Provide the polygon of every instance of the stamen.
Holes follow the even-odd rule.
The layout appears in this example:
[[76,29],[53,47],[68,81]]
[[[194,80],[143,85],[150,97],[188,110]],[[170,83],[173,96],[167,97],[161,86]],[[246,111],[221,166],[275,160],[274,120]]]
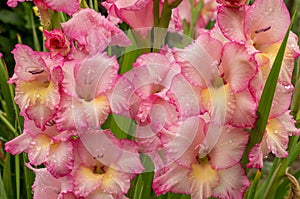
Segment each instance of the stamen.
[[29,70],[28,72],[32,74],[33,75],[40,74],[45,71],[42,69],[40,70]]
[[263,32],[265,32],[271,29],[271,26],[268,26],[270,27],[260,29],[255,31],[256,34]]

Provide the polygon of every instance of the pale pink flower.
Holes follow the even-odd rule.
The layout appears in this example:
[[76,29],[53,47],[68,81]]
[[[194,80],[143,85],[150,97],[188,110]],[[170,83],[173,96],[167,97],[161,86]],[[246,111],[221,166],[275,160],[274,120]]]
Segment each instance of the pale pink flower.
[[224,4],[224,5],[236,7],[241,6],[246,4],[246,0],[217,0],[217,3]]
[[53,53],[50,55],[54,56],[60,53],[62,56],[66,56],[70,51],[70,43],[63,33],[60,29],[53,29],[55,30],[51,31],[44,30],[44,35],[46,39],[45,43],[45,47]]
[[[242,129],[226,126],[222,129],[211,123],[206,124],[202,118],[198,116],[185,120],[180,131],[188,132],[192,129],[196,129],[197,132],[188,149],[186,151],[186,144],[191,142],[189,136],[181,133],[178,134],[186,137],[177,138],[177,142],[175,141],[168,147],[166,155],[171,159],[175,157],[174,155],[182,150],[186,152],[172,164],[157,171],[155,174],[152,186],[157,195],[163,194],[169,192],[191,194],[192,198],[206,198],[210,197],[231,198],[242,198],[246,189],[250,184],[243,168],[238,162],[242,156],[248,140],[248,134]],[[221,134],[215,143],[206,142],[206,145],[212,150],[208,151],[203,145],[206,139],[205,137],[213,134],[215,130],[220,130]]]
[[87,54],[95,54],[101,52],[109,45],[113,45],[126,46],[132,44],[128,38],[123,31],[116,27],[113,23],[109,22],[106,18],[92,9],[82,9],[74,14],[70,20],[66,22],[61,24],[64,33],[71,42],[77,41],[77,48],[86,51]]
[[32,49],[24,45],[18,44],[12,52],[16,61],[15,72],[14,76],[8,82],[16,84],[16,93],[15,100],[21,110],[20,114],[27,117],[35,122],[36,125],[44,131],[46,123],[50,121],[55,117],[60,101],[60,94],[59,85],[63,78],[61,67],[63,63],[62,57],[58,56],[50,58],[50,53],[42,53],[33,51]]
[[44,164],[51,175],[57,178],[68,175],[73,168],[74,159],[73,154],[73,147],[72,143],[69,139],[72,133],[66,132],[58,132],[55,125],[49,126],[43,131],[42,131],[34,125],[32,121],[28,120],[25,120],[24,132],[19,136],[5,144],[5,150],[9,152],[14,155],[24,152],[28,153],[29,163],[36,166]]
[[99,128],[105,121],[110,111],[110,107],[108,99],[111,90],[117,80],[119,65],[115,57],[110,57],[105,53],[99,53],[92,56],[88,56],[81,61],[77,60],[66,62],[63,68],[63,71],[65,78],[62,83],[62,88],[64,92],[62,94],[62,101],[58,111],[56,121],[59,129],[62,130],[70,129],[72,130],[86,128]]
[[137,146],[134,142],[127,140],[119,140],[108,130],[105,131],[88,129],[80,137],[82,143],[78,151],[80,160],[78,160],[76,169],[73,177],[74,191],[77,196],[88,198],[96,198],[96,196],[102,198],[126,198],[125,196],[130,186],[130,182],[133,177],[144,169],[140,161],[138,152],[137,151]]
[[249,154],[249,162],[246,166],[253,168],[263,168],[263,159],[268,156],[271,151],[276,157],[280,158],[284,158],[288,157],[288,152],[286,151],[288,147],[289,136],[299,136],[300,132],[295,126],[295,122],[293,118],[289,113],[288,111],[279,116],[273,118],[269,118],[267,126],[261,142],[252,148]]
[[169,53],[165,54],[159,53],[151,53],[149,54],[141,55],[136,61],[133,66],[133,69],[122,76],[113,90],[111,98],[111,105],[113,113],[120,114],[133,119],[137,122],[136,139],[140,147],[141,151],[147,152],[156,150],[162,147],[167,140],[166,134],[172,134],[176,125],[179,121],[180,113],[176,110],[176,106],[170,101],[166,93],[169,88],[173,78],[179,71],[179,66],[175,64],[173,56]]
[[[153,4],[153,0],[129,0],[131,1],[125,0],[108,0],[102,3],[102,5],[107,9],[108,13],[109,13],[108,18],[109,19],[115,23],[119,23],[123,21],[127,23],[130,26],[135,29],[138,28],[150,28],[154,26]],[[146,35],[146,31],[144,35],[145,37]]]
[[[175,57],[178,63],[182,68],[182,73],[189,82],[200,90],[198,99],[201,106],[201,110],[207,111],[211,116],[214,123],[223,124],[229,123],[239,127],[253,126],[256,118],[255,113],[257,105],[248,88],[250,80],[253,78],[256,73],[256,63],[252,55],[247,52],[245,46],[234,42],[229,42],[223,46],[221,42],[211,37],[207,34],[203,34],[192,44],[182,50],[178,49],[175,52]],[[172,86],[172,89],[176,90],[176,86]]]
[[76,198],[73,192],[72,177],[68,176],[60,178],[56,178],[51,175],[47,170],[46,168],[42,168],[38,169],[32,167],[31,165],[27,164],[27,167],[33,171],[35,175],[35,180],[32,186],[33,194],[33,199],[51,199],[55,198],[64,199],[74,199]]

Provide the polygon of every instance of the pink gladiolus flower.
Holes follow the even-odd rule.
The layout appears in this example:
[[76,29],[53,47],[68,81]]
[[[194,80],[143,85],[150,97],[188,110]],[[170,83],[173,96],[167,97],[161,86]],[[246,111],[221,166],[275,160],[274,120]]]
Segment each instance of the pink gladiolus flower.
[[[41,2],[47,6],[49,8],[59,12],[60,11],[67,13],[69,15],[71,15],[76,12],[79,8],[80,7],[79,0],[41,0],[33,0],[35,4],[39,4],[39,2]],[[18,3],[19,2],[23,2],[26,0],[8,0],[7,5],[11,7],[16,7]],[[27,0],[25,1],[29,1],[31,0]]]
[[[119,23],[123,21],[130,25],[133,28],[149,28],[153,27],[154,23],[153,6],[153,1],[151,0],[133,0],[129,1],[125,0],[108,0],[102,3],[102,4],[107,10],[109,14],[108,17],[112,22]],[[147,32],[144,32],[143,36],[146,36]]]
[[58,132],[55,125],[47,127],[46,131],[42,131],[35,126],[31,120],[25,120],[25,125],[23,134],[10,141],[5,144],[5,150],[15,155],[24,152],[28,153],[29,163],[37,166],[44,163],[47,169],[51,175],[57,178],[68,175],[73,168],[74,159],[73,154],[73,149],[72,142],[68,139],[72,134],[65,132]]
[[20,107],[21,111],[21,115],[25,116],[34,121],[36,125],[44,131],[46,123],[52,120],[56,114],[60,101],[60,96],[59,85],[63,79],[63,75],[61,69],[63,62],[62,58],[59,56],[51,59],[49,53],[41,53],[33,51],[32,49],[24,45],[18,44],[12,52],[14,55],[16,61],[15,72],[14,76],[8,82],[16,84],[16,92],[15,101]]
[[236,7],[241,6],[246,4],[246,0],[217,0],[217,3],[224,4],[224,5]]
[[[199,98],[202,110],[208,111],[213,121],[219,124],[223,124],[230,123],[237,127],[253,126],[256,116],[255,117],[256,103],[248,89],[249,83],[256,73],[256,64],[253,57],[246,50],[245,46],[234,42],[227,43],[223,47],[221,42],[211,37],[207,34],[202,34],[194,43],[182,50],[176,50],[175,55],[177,62],[182,68],[182,73],[189,82],[194,86],[200,88],[200,94]],[[233,53],[236,57],[231,57]],[[200,62],[197,60],[203,60]]]
[[117,79],[119,66],[115,57],[109,57],[105,53],[101,54],[99,53],[93,56],[89,56],[80,61],[73,60],[65,63],[63,71],[65,78],[62,83],[64,93],[62,95],[62,102],[58,112],[57,121],[58,129],[63,130],[69,129],[71,130],[89,128],[99,128],[105,121],[110,111],[110,108],[108,98],[111,89],[114,85]]
[[70,51],[70,44],[66,37],[64,35],[62,31],[58,29],[53,29],[55,30],[51,31],[44,30],[44,34],[46,38],[45,45],[46,48],[52,52],[52,54],[50,55],[54,56],[60,53],[62,56],[66,56]]
[[161,147],[166,141],[166,134],[172,134],[180,116],[173,103],[169,99],[166,93],[171,83],[173,77],[179,72],[179,68],[172,59],[172,54],[168,53],[165,55],[161,53],[151,53],[140,56],[134,65],[132,70],[125,74],[117,83],[112,93],[111,104],[113,113],[120,114],[133,119],[137,122],[136,139],[140,147],[141,151],[147,152],[156,150]]
[[[143,167],[140,161],[138,152],[137,151],[137,146],[132,141],[126,140],[119,140],[109,131],[92,130],[90,129],[85,132],[81,137],[82,144],[78,145],[80,150],[78,151],[80,160],[79,160],[77,169],[75,170],[73,180],[75,195],[82,197],[93,198],[93,196],[98,196],[106,198],[125,198],[124,193],[125,195],[130,186],[130,181],[134,176],[142,171]],[[81,148],[83,143],[85,148]]]
[[253,147],[249,154],[249,158],[250,162],[246,166],[253,168],[263,168],[263,159],[268,156],[271,151],[276,157],[281,158],[286,158],[288,155],[287,150],[286,152],[288,146],[289,136],[298,136],[300,133],[299,129],[295,128],[295,123],[292,117],[289,113],[289,110],[281,115],[273,118],[270,118],[267,125],[265,133],[262,139],[261,143],[260,143]]
[[37,169],[34,168],[29,165],[27,165],[28,168],[34,171],[35,175],[35,179],[34,183],[32,187],[33,191],[33,198],[35,199],[39,199],[43,198],[43,199],[64,198],[68,198],[72,199],[76,196],[72,193],[73,191],[72,179],[71,176],[67,176],[62,178],[57,179],[50,175],[50,173],[45,168]]
[[95,54],[102,51],[109,45],[113,45],[126,46],[131,44],[130,40],[127,37],[124,32],[123,32],[112,23],[108,21],[105,17],[95,11],[91,9],[81,9],[80,11],[74,14],[70,20],[66,22],[61,24],[64,33],[72,42],[77,41],[78,48],[82,51],[86,51],[87,54]]
[[[248,134],[242,129],[226,126],[222,129],[212,124],[206,124],[201,117],[191,117],[184,122],[180,131],[186,131],[189,129],[197,129],[197,133],[191,145],[180,158],[176,160],[176,162],[156,172],[154,177],[153,186],[154,191],[159,195],[171,191],[177,193],[191,194],[193,198],[206,198],[210,197],[231,198],[242,198],[243,195],[246,189],[250,184],[241,165],[238,163],[243,154],[248,138]],[[166,152],[172,160],[174,154],[185,148],[186,142],[190,141],[181,138],[171,144]],[[206,142],[206,136],[210,136],[216,130],[220,130],[221,134],[216,143],[210,142]],[[211,150],[207,152],[207,148],[203,147],[204,141]],[[235,180],[228,180],[228,178],[233,179]],[[178,134],[185,135],[180,133]]]

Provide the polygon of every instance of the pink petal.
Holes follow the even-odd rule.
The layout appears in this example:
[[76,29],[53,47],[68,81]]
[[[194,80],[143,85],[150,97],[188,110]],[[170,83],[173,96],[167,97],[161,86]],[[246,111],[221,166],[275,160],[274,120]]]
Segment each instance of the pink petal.
[[[126,147],[128,143],[124,146],[124,144],[114,136],[109,131],[95,130],[90,129],[85,131],[80,137],[85,147],[93,156],[106,165],[112,165],[113,168],[119,170],[130,173],[140,173],[143,169],[143,165],[142,167],[140,160],[138,152],[137,154],[137,146],[129,150],[130,149]],[[130,145],[133,147],[135,144]],[[135,148],[136,150],[132,150]]]
[[[211,166],[215,169],[226,169],[233,166],[234,165],[239,162],[243,154],[246,147],[248,141],[249,133],[245,132],[244,129],[231,127],[232,126],[225,126],[217,142],[212,150],[209,154]],[[212,132],[207,132],[207,134],[211,133]]]
[[19,2],[23,2],[26,0],[8,0],[7,3],[8,6],[11,7],[16,7],[18,3]]
[[218,171],[219,177],[219,181],[220,179],[218,186],[213,189],[213,197],[218,197],[226,199],[238,199],[243,198],[244,194],[246,190],[250,185],[250,181],[249,181],[243,168],[240,164],[238,164],[228,169]]
[[17,44],[12,52],[13,55],[14,53],[14,58],[16,62],[15,71],[15,73],[19,79],[26,81],[30,81],[43,77],[47,79],[48,75],[47,74],[48,70],[44,61],[39,53],[34,51],[29,47],[25,45],[19,44]]
[[30,163],[36,166],[41,164],[45,162],[47,159],[49,154],[50,148],[51,140],[48,136],[41,134],[31,140],[29,147],[28,154],[28,158],[30,161]]
[[103,177],[101,187],[106,193],[115,194],[126,194],[128,190],[130,187],[130,175],[120,171],[115,170],[112,168],[108,168],[103,175]]
[[89,199],[115,199],[115,197],[111,194],[110,194],[103,192],[103,190],[99,188],[98,189],[90,194],[86,197],[84,198]]
[[225,44],[223,52],[222,59],[221,68],[223,69],[224,75],[224,80],[228,83],[229,83],[233,92],[239,92],[243,90],[247,87],[248,87],[249,81],[253,78],[256,73],[257,69],[256,68],[256,63],[253,56],[252,56],[246,51],[246,47],[243,45],[236,43],[231,42],[226,44]]
[[281,122],[276,118],[272,119],[270,119],[266,128],[267,133],[266,136],[266,140],[269,150],[271,150],[273,154],[280,158],[284,158],[288,156],[287,150],[289,138],[288,137],[288,133],[285,129]]
[[218,6],[217,21],[219,26],[221,30],[225,37],[231,41],[244,42],[246,41],[244,34],[243,19],[244,21],[244,7],[237,8],[233,8],[226,6],[220,6],[219,8]]
[[[218,70],[217,66],[220,61],[222,49],[222,43],[219,41],[211,37],[207,34],[204,34],[197,38],[196,42],[190,45],[183,50],[177,49],[174,55],[177,62],[182,68],[182,72],[186,79],[195,86],[200,86],[201,88],[205,88],[212,85],[214,83],[215,79],[218,74]],[[198,61],[201,60],[201,62]]]
[[194,116],[199,114],[201,112],[200,101],[199,103],[200,99],[197,94],[201,92],[197,89],[198,88],[192,86],[182,75],[176,75],[173,79],[170,89],[167,94],[171,99],[171,100],[175,105],[180,113],[181,117],[186,118],[190,116]]
[[288,111],[283,114],[277,117],[277,118],[283,126],[287,132],[288,132],[289,136],[295,135],[296,136],[300,134],[300,129],[296,128],[295,125],[295,120],[294,120],[292,115],[290,115],[290,111]]
[[277,86],[275,91],[274,98],[272,104],[270,115],[271,118],[277,117],[277,116],[281,115],[289,109],[292,97],[293,91],[294,89],[292,85],[287,85],[285,86],[279,83],[277,83]]
[[125,34],[112,23],[110,22],[98,13],[91,9],[82,9],[76,13],[72,17],[72,19],[66,22],[61,24],[64,32],[70,39],[76,40],[82,45],[86,45],[87,43],[86,37],[87,38],[91,30],[97,30],[101,29],[109,38],[98,37],[99,40],[106,40],[113,45],[119,45],[123,46],[128,45],[131,43]]
[[80,5],[79,1],[77,0],[44,0],[44,3],[50,8],[56,11],[61,12],[59,11],[67,13],[68,15],[72,15],[73,14],[79,9]]
[[213,192],[213,188],[217,186],[219,182],[219,176],[217,171],[213,169],[212,169],[210,165],[206,163],[202,164],[192,164],[192,169],[190,173],[189,172],[189,177],[191,181],[191,194],[192,198],[206,198],[211,197]]
[[109,57],[105,54],[98,54],[87,58],[81,61],[75,68],[74,75],[76,83],[75,89],[79,97],[86,100],[86,101],[90,101],[101,94],[112,88],[116,80],[119,67],[119,65],[115,57]]
[[230,120],[234,115],[236,103],[236,99],[235,96],[230,87],[229,84],[227,84],[223,86],[218,88],[209,88],[202,90],[201,91],[201,102],[203,106],[208,112],[210,115],[213,122],[220,125],[228,123]]
[[248,36],[253,40],[254,44],[268,44],[276,42],[282,39],[285,34],[290,23],[290,18],[289,13],[283,1],[284,0],[279,0],[275,1],[271,0],[256,0],[247,10],[245,14],[245,31]]
[[75,88],[76,84],[74,74],[74,69],[76,65],[77,65],[79,61],[77,60],[71,60],[73,61],[69,61],[65,62],[63,68],[62,66],[63,71],[63,74],[64,78],[62,82],[62,88],[64,92],[71,96],[75,97],[77,96]]
[[34,183],[32,187],[34,196],[32,197],[35,199],[41,199],[41,198],[45,199],[49,199],[58,198],[58,196],[61,191],[61,181],[58,179],[57,179],[50,175],[50,173],[44,168],[42,169],[35,169],[34,172],[36,176],[35,179]]
[[73,147],[71,142],[69,141],[65,141],[67,142],[64,142],[53,144],[50,147],[49,155],[47,161],[45,162],[45,166],[46,166],[51,175],[57,178],[67,175],[72,171],[73,167],[74,160],[73,153]]
[[33,138],[26,133],[22,133],[22,134],[12,140],[9,141],[5,143],[5,150],[10,153],[14,155],[19,154],[24,151],[27,152],[28,150],[29,145],[32,139]]
[[162,169],[162,173],[161,171],[157,176],[158,171],[155,175],[154,178],[152,185],[152,187],[157,196],[169,192],[187,194],[191,193],[190,192],[190,182],[188,178],[188,175],[189,171],[186,167],[180,166],[175,163],[167,167]]
[[269,151],[266,141],[266,134],[265,134],[262,139],[262,142],[258,144],[257,144],[250,150],[249,155],[249,162],[247,165],[248,168],[255,168],[259,169],[263,167],[263,159],[270,153],[270,149]]
[[236,102],[235,112],[230,123],[234,126],[237,127],[253,127],[255,123],[257,117],[256,114],[256,110],[258,105],[253,97],[247,88],[245,91],[235,94]]
[[74,191],[76,195],[83,197],[85,197],[92,193],[93,192],[98,188],[101,186],[102,178],[103,180],[103,175],[101,174],[94,174],[90,168],[86,167],[81,165],[76,171],[73,178],[74,187]]

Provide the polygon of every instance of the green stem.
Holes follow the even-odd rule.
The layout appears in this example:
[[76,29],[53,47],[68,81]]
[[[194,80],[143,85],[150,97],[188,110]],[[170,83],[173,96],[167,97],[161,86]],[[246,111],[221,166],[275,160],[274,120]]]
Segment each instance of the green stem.
[[98,0],[94,0],[94,8],[97,13],[99,11],[98,6]]
[[21,156],[17,155],[15,157],[15,163],[16,179],[16,185],[17,199],[20,199],[20,157]]
[[6,118],[6,116],[5,118],[2,112],[0,112],[0,119],[11,132],[13,132],[14,136],[18,136],[17,130],[16,130]]
[[39,41],[36,30],[35,25],[33,14],[33,11],[30,11],[30,16],[31,26],[33,34],[33,38],[34,46],[36,51],[40,51],[41,50]]

